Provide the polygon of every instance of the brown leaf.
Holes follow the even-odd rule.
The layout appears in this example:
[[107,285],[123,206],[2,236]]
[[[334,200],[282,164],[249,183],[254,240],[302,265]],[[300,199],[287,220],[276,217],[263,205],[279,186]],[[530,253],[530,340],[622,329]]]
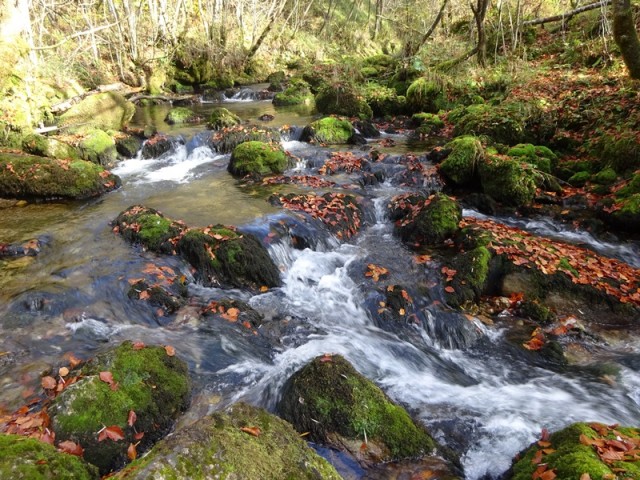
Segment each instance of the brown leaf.
[[80,445],[70,440],[66,440],[58,444],[58,450],[62,452],[81,457],[83,456],[84,450]]
[[255,437],[258,437],[261,433],[261,429],[258,427],[241,427],[240,430],[251,435]]
[[56,387],[57,383],[56,381],[53,377],[49,376],[42,377],[41,384],[44,389],[53,389]]
[[61,377],[64,377],[68,375],[69,373],[69,369],[66,367],[61,367],[60,369],[59,367],[59,372],[58,372]]
[[140,341],[137,341],[132,344],[133,350],[140,350],[144,348],[145,346],[145,344],[144,343]]
[[114,441],[119,441],[124,439],[125,437],[124,431],[118,425],[112,425],[114,426],[105,427],[101,430],[98,436],[98,441],[100,442],[108,438]]
[[169,357],[175,356],[175,348],[172,346],[167,345],[167,346],[164,347],[166,352],[167,356],[171,356]]
[[103,371],[99,373],[99,376],[100,380],[110,385],[114,383],[112,372],[108,371]]
[[136,459],[137,458],[137,454],[136,445],[132,443],[131,442],[127,450],[127,454],[128,458],[132,461]]
[[454,287],[450,286],[448,286],[444,288],[445,292],[450,293],[455,293],[455,291]]
[[130,410],[128,414],[128,418],[127,422],[129,426],[133,426],[135,423],[137,419],[137,416],[135,412],[136,411]]
[[134,434],[134,439],[139,441],[140,440],[144,437],[144,432],[138,432]]

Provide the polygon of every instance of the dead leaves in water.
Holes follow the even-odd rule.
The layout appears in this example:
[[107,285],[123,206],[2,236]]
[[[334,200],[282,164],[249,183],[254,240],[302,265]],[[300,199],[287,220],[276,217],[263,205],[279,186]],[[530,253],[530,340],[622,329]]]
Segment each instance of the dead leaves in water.
[[390,271],[384,267],[373,264],[367,264],[367,270],[365,273],[365,277],[371,277],[374,282],[378,282],[381,276],[387,275]]

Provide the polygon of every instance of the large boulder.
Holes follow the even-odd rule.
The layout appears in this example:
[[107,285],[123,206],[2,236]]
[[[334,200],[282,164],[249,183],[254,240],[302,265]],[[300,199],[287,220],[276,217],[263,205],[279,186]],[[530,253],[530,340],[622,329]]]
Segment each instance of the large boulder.
[[100,478],[97,469],[93,466],[86,463],[78,457],[67,453],[60,452],[53,446],[35,439],[17,435],[10,435],[0,434],[0,478],[18,480],[52,480],[56,479],[79,480],[96,480]]
[[574,423],[536,442],[519,455],[504,478],[514,480],[529,480],[533,478],[566,479],[631,479],[640,478],[640,467],[635,453],[640,440],[640,429],[616,426],[608,426],[598,423]]
[[48,410],[51,420],[51,427],[59,441],[70,440],[84,447],[84,459],[98,467],[103,475],[121,467],[128,461],[128,449],[131,444],[136,444],[138,453],[146,450],[168,432],[176,417],[187,408],[190,396],[190,381],[186,363],[178,358],[173,349],[125,342],[119,346],[100,354],[83,366],[69,378],[78,377],[77,382],[64,389],[51,404]]
[[408,107],[411,112],[419,112],[436,113],[445,105],[445,99],[442,84],[438,82],[424,78],[418,78],[408,87],[406,95],[406,102]]
[[478,104],[460,108],[460,112],[454,110],[449,116],[449,120],[455,123],[454,136],[466,135],[487,136],[496,142],[508,145],[515,145],[527,140],[529,136],[526,127],[526,117],[523,111],[515,106],[493,106],[485,104]]
[[218,107],[213,110],[210,115],[208,121],[208,127],[214,130],[218,130],[235,126],[243,122],[237,115],[231,112],[227,109],[222,107]]
[[349,117],[357,117],[363,119],[371,118],[373,114],[371,107],[367,104],[365,98],[353,86],[346,84],[340,84],[336,85],[328,85],[323,88],[316,94],[315,99],[316,107],[318,111],[324,114],[328,114],[341,115]]
[[15,154],[0,153],[0,197],[7,198],[35,198],[48,199],[55,198],[84,199],[98,196],[114,189],[120,185],[120,179],[99,165],[83,160],[63,160]]
[[73,146],[54,138],[38,134],[29,134],[22,141],[22,149],[27,153],[35,155],[61,159],[80,159],[78,152]]
[[405,410],[391,401],[377,386],[363,376],[343,357],[336,355],[326,355],[316,358],[289,378],[284,387],[277,411],[299,431],[307,433],[310,440],[350,452],[364,465],[406,458],[413,458],[432,454],[439,450],[439,446],[424,427],[414,422]]
[[113,478],[119,479],[140,480],[154,478],[170,478],[174,480],[206,480],[214,478],[222,480],[280,480],[285,479],[308,480],[338,480],[342,478],[328,462],[314,452],[288,423],[259,408],[240,403],[201,419],[192,425],[180,430],[158,443],[149,454],[132,464]]
[[353,125],[348,120],[335,117],[326,117],[313,122],[305,127],[301,136],[301,140],[311,142],[325,144],[347,144],[355,132]]
[[496,155],[487,155],[484,161],[479,164],[479,173],[483,191],[492,198],[506,205],[518,207],[530,204],[534,199],[536,191],[536,174],[533,167],[527,163],[506,156]]
[[289,160],[280,144],[266,143],[258,141],[249,141],[239,144],[233,151],[228,166],[228,171],[234,175],[243,177],[247,175],[255,175],[260,176],[281,173],[288,167]]
[[97,129],[93,129],[86,132],[79,145],[79,150],[83,159],[108,167],[113,166],[117,159],[117,153],[115,141],[111,136],[102,130]]
[[129,122],[135,112],[135,108],[134,104],[128,101],[120,94],[116,92],[106,92],[89,96],[73,106],[59,118],[59,126],[65,127],[68,132],[76,132],[94,128],[105,130],[122,130]]
[[460,136],[445,145],[444,150],[450,152],[445,159],[439,166],[440,172],[444,175],[446,179],[458,186],[467,186],[472,184],[478,180],[478,174],[479,164],[484,161],[485,155],[483,147],[479,139],[473,136]]

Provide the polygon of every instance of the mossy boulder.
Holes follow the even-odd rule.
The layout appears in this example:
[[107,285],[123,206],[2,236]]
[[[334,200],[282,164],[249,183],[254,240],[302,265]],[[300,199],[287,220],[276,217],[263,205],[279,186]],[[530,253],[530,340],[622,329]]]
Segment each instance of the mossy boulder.
[[536,176],[531,166],[525,163],[514,160],[508,157],[496,155],[487,155],[484,162],[480,162],[479,171],[482,188],[485,193],[503,204],[516,207],[523,206],[531,203],[535,197],[536,187]]
[[208,127],[214,130],[218,130],[235,126],[243,122],[237,115],[231,112],[228,109],[221,107],[214,109],[211,113],[208,120]]
[[338,480],[342,478],[329,463],[317,454],[288,423],[261,409],[243,403],[239,403],[201,419],[189,427],[179,430],[156,445],[148,455],[135,462],[113,478],[124,480],[139,480],[153,478],[170,478],[174,480],[207,480],[213,478],[224,480],[253,480],[257,479],[272,480],[292,479],[301,480]]
[[289,86],[282,92],[277,93],[274,97],[272,103],[276,106],[288,106],[310,104],[314,98],[308,83],[303,80],[298,78],[299,79],[293,79],[289,82]]
[[175,252],[175,245],[177,242],[177,238],[183,234],[187,227],[183,224],[172,220],[166,217],[160,212],[154,209],[138,205],[130,207],[118,215],[114,222],[116,229],[128,242],[141,245],[144,249],[160,253],[171,254]]
[[281,399],[276,410],[300,432],[307,432],[310,440],[342,450],[346,449],[363,463],[374,463],[432,454],[439,446],[422,425],[415,423],[404,409],[395,404],[373,383],[360,374],[349,362],[339,355],[326,355],[315,359],[291,376],[284,385]]
[[481,136],[486,135],[496,142],[508,145],[512,145],[519,144],[526,140],[527,136],[525,129],[525,118],[523,113],[515,107],[511,108],[500,106],[492,106],[487,104],[469,105],[455,115],[449,115],[449,120],[455,124],[454,132],[454,136],[469,135]]
[[519,144],[507,150],[507,155],[513,158],[516,158],[521,161],[525,161],[544,173],[551,173],[557,165],[557,156],[548,147],[529,144]]
[[361,119],[368,119],[372,117],[373,113],[371,108],[367,103],[363,95],[352,86],[348,84],[335,84],[333,85],[327,85],[318,92],[315,97],[316,108],[320,113],[327,114],[340,115],[348,117],[357,117]]
[[135,158],[138,152],[142,148],[143,140],[139,137],[135,135],[125,134],[119,134],[115,140],[116,142],[116,150],[119,155],[123,158]]
[[447,283],[447,287],[451,287],[454,290],[449,289],[445,290],[447,303],[453,307],[458,307],[463,305],[468,302],[477,302],[486,288],[489,274],[489,267],[492,255],[488,249],[484,246],[478,246],[472,250],[461,253],[455,256],[451,263],[451,268],[457,272],[453,279]]
[[635,193],[618,199],[615,203],[603,211],[603,219],[608,223],[622,230],[635,233],[640,232],[640,193]]
[[229,172],[235,175],[243,177],[247,175],[255,175],[260,176],[277,173],[282,173],[287,168],[289,161],[282,147],[278,144],[266,143],[258,141],[249,141],[240,144],[234,149],[229,162],[228,167]]
[[174,107],[169,111],[164,120],[167,123],[171,125],[175,124],[196,123],[201,121],[201,117],[189,108],[185,107]]
[[569,184],[575,187],[583,187],[591,178],[591,174],[586,171],[579,171],[574,174],[567,180]]
[[0,153],[0,198],[33,198],[50,199],[55,198],[84,199],[99,196],[120,186],[120,179],[99,165],[83,160],[63,160],[15,154]]
[[482,144],[478,138],[473,136],[462,136],[456,138],[444,146],[444,151],[451,150],[445,159],[439,166],[440,171],[445,177],[448,180],[459,186],[467,186],[477,182],[479,166],[484,160],[485,154]]
[[[620,445],[636,445],[640,439],[640,429],[627,427],[609,426],[597,423],[574,423],[550,435],[548,439],[535,443],[519,455],[504,478],[514,480],[530,480],[537,472],[553,471],[553,478],[564,479],[574,479],[589,478],[593,479],[620,478],[640,478],[640,467],[636,458],[625,451]],[[602,455],[598,453],[598,446],[601,446]],[[610,459],[605,455],[610,452]]]
[[600,158],[603,165],[613,168],[617,172],[623,173],[636,170],[640,168],[640,143],[636,137],[635,130],[627,130],[615,135],[605,134],[592,140],[590,143],[592,151]]
[[442,85],[438,82],[424,78],[420,78],[411,83],[406,92],[406,100],[408,109],[412,112],[416,112],[437,113],[444,105],[445,99]]
[[133,116],[135,109],[134,104],[126,100],[121,94],[114,92],[106,92],[89,96],[73,106],[59,118],[59,125],[66,127],[66,131],[77,132],[93,128],[104,130],[113,130],[118,131],[123,129],[129,122]]
[[83,159],[91,162],[110,167],[114,165],[117,159],[117,153],[115,141],[111,136],[102,130],[96,129],[92,129],[85,133],[79,145],[79,150]]
[[363,87],[364,98],[371,108],[374,116],[381,117],[396,115],[406,112],[406,98],[397,94],[396,89],[381,85],[375,82],[369,82]]
[[613,168],[608,167],[601,170],[594,175],[593,181],[598,184],[607,186],[615,183],[617,179],[617,174]]
[[42,156],[60,159],[72,159],[76,160],[80,158],[78,151],[73,146],[69,144],[51,137],[37,134],[29,134],[22,141],[21,148],[27,153],[34,155]]
[[255,141],[273,144],[280,142],[282,136],[278,130],[271,128],[253,126],[247,127],[240,125],[223,129],[213,133],[209,143],[214,150],[220,153],[231,153],[236,147],[242,143],[250,141]]
[[[100,354],[81,367],[76,376],[80,376],[77,382],[63,390],[53,401],[48,410],[51,420],[51,427],[59,441],[70,440],[80,444],[84,449],[84,459],[99,468],[101,474],[105,474],[128,463],[127,450],[130,444],[140,442],[137,449],[140,454],[146,450],[169,430],[175,419],[188,405],[191,387],[186,363],[160,346],[142,346],[125,341],[119,346]],[[115,427],[125,437],[121,440],[100,439],[99,432],[105,427]],[[135,435],[139,432],[145,432],[141,439]],[[134,412],[136,418],[133,422],[130,412]],[[106,381],[104,372],[111,373],[106,378],[112,381]]]
[[306,126],[302,133],[301,140],[306,141],[324,144],[346,144],[355,132],[353,125],[348,120],[335,117],[325,117]]
[[79,480],[96,480],[100,478],[96,467],[88,464],[78,457],[65,453],[60,452],[53,446],[37,440],[22,436],[0,434],[0,478],[19,480],[52,480],[56,479]]
[[445,125],[438,115],[434,114],[427,113],[421,112],[412,116],[412,122],[415,124],[419,124],[415,131],[415,135],[429,135],[434,134],[440,131]]
[[412,245],[438,245],[454,236],[459,229],[459,224],[462,217],[462,210],[458,203],[443,193],[437,193],[427,198],[417,194],[401,195],[391,200],[392,219],[396,220],[396,228],[403,240]]

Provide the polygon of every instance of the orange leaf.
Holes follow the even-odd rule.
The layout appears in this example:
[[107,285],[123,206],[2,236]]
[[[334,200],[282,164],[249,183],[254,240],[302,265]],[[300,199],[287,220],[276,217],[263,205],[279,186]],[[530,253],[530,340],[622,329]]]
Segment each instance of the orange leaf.
[[127,454],[128,458],[132,461],[136,459],[137,458],[137,454],[136,445],[132,443],[131,442],[127,450]]
[[144,432],[136,432],[138,433],[134,434],[134,439],[137,440],[141,440],[144,436]]
[[99,373],[99,376],[100,380],[111,385],[114,383],[112,372],[108,371],[103,371]]
[[258,427],[241,427],[240,430],[251,435],[255,437],[258,437],[261,433],[261,429]]
[[133,350],[140,350],[144,348],[145,346],[145,344],[144,343],[140,341],[137,341],[133,343]]
[[455,293],[455,289],[451,286],[448,286],[444,288],[445,292],[450,293]]
[[139,299],[141,300],[145,300],[151,297],[148,291],[146,290],[144,290],[139,293]]
[[69,373],[69,369],[66,367],[61,367],[60,369],[59,367],[59,372],[58,372],[61,377],[64,377],[68,375]]
[[72,441],[68,440],[62,442],[58,444],[58,450],[62,452],[81,457],[83,456],[84,450],[80,445]]
[[592,480],[589,473],[583,473],[580,478],[579,480]]
[[137,419],[137,416],[135,412],[136,411],[130,410],[128,414],[128,420],[127,422],[129,426],[133,426],[135,423]]
[[164,347],[167,355],[171,357],[175,355],[175,348],[171,346],[168,345]]
[[532,464],[537,465],[541,463],[543,454],[542,450],[537,450],[534,456],[531,461]]
[[100,432],[98,436],[98,440],[99,442],[103,441],[108,438],[114,441],[119,441],[125,439],[124,431],[118,425],[114,425],[109,427],[104,427]]
[[41,384],[44,389],[53,389],[56,387],[57,383],[56,381],[53,377],[49,376],[42,377]]

